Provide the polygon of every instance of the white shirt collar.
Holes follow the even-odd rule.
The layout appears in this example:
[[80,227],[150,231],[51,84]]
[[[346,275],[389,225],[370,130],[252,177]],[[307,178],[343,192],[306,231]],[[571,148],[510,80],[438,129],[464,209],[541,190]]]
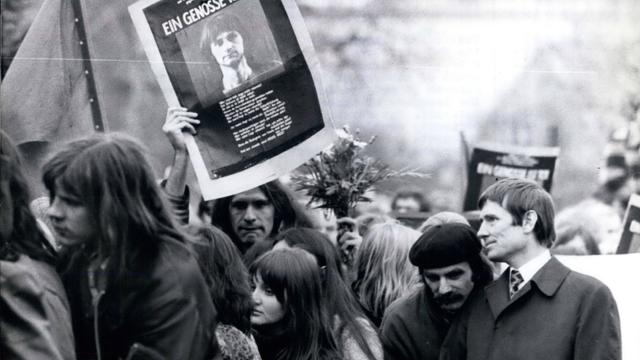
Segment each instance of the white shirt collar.
[[524,281],[519,285],[518,289],[520,289],[529,281],[530,281],[535,274],[551,259],[551,255],[549,250],[545,249],[544,251],[517,269],[523,277]]

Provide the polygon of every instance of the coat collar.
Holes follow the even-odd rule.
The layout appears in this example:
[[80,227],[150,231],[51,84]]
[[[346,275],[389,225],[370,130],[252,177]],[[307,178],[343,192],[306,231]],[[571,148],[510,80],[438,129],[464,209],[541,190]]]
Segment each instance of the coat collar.
[[493,314],[495,319],[508,307],[526,294],[537,289],[543,294],[548,297],[553,297],[571,270],[563,265],[553,256],[514,297],[513,299],[509,299],[508,290],[508,272],[506,271],[495,281],[485,288],[485,295],[490,308]]

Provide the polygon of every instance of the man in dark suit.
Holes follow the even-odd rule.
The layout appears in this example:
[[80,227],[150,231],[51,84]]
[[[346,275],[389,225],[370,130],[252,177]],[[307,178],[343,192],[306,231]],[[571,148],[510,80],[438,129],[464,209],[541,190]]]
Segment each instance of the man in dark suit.
[[505,262],[510,266],[498,279],[486,287],[479,295],[469,299],[468,305],[450,331],[441,350],[440,359],[493,359],[508,360],[621,359],[621,351],[619,317],[616,303],[607,286],[592,277],[572,271],[550,255],[549,249],[555,238],[553,201],[548,193],[535,183],[518,179],[504,179],[488,187],[479,199],[482,222],[478,234],[482,241],[485,253],[491,260]]

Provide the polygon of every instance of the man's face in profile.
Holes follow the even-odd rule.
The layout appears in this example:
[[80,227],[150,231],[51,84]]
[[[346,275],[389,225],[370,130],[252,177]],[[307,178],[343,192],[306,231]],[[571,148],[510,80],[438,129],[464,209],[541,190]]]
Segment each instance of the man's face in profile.
[[244,56],[244,46],[242,37],[238,31],[225,31],[220,33],[210,45],[212,54],[220,66],[235,67]]

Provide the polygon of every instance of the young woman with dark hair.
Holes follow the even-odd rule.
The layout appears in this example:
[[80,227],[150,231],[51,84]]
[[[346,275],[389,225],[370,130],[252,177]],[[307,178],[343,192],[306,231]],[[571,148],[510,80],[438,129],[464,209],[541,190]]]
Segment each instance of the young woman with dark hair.
[[148,358],[185,359],[209,359],[218,351],[213,331],[215,327],[215,311],[204,279],[195,258],[184,244],[185,235],[180,231],[167,207],[141,145],[132,139],[118,134],[92,136],[69,143],[46,163],[43,169],[43,180],[50,194],[51,204],[48,213],[58,241],[70,248],[71,254],[69,261],[62,270],[62,278],[69,297],[78,358],[86,359],[119,359],[144,355]]
[[256,340],[263,360],[333,360],[342,359],[332,332],[332,320],[323,300],[320,268],[312,255],[300,249],[282,249],[267,252],[257,259],[249,269],[255,289],[253,293],[254,307],[251,318],[252,325],[256,331]]
[[376,331],[365,315],[350,289],[345,282],[340,260],[336,249],[325,235],[316,230],[305,228],[293,228],[279,234],[274,249],[279,249],[291,247],[305,250],[313,255],[322,270],[323,279],[322,280],[324,300],[333,320],[333,332],[345,360],[377,360],[382,359],[382,348]]
[[209,290],[215,307],[218,312],[218,325],[216,329],[216,336],[220,346],[223,359],[251,360],[260,359],[256,345],[251,333],[251,322],[250,317],[253,309],[252,292],[249,280],[248,271],[243,262],[240,253],[229,237],[221,230],[209,224],[189,225],[188,232],[195,238],[192,245],[209,282]]
[[29,208],[29,191],[17,150],[5,133],[0,130],[0,323],[0,354],[8,359],[75,359],[74,343],[69,305],[65,291],[55,269],[57,256],[52,246],[45,238]]

